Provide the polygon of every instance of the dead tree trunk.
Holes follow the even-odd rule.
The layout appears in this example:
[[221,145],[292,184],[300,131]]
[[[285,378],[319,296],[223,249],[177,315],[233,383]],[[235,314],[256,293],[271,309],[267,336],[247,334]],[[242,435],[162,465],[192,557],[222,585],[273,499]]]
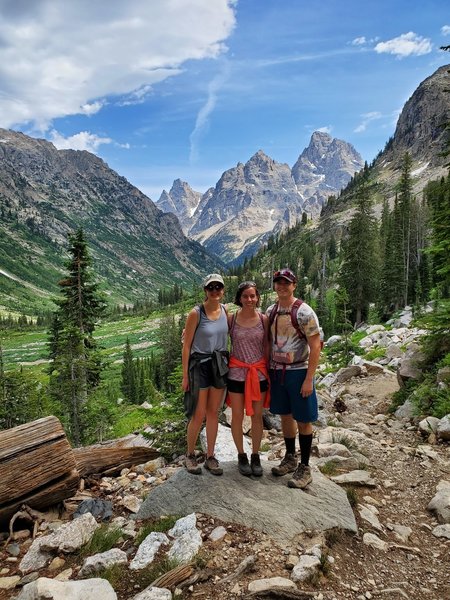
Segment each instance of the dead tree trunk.
[[0,523],[5,522],[24,504],[36,509],[46,508],[76,494],[80,478],[72,449],[66,437],[60,421],[55,416],[50,416],[0,432]]

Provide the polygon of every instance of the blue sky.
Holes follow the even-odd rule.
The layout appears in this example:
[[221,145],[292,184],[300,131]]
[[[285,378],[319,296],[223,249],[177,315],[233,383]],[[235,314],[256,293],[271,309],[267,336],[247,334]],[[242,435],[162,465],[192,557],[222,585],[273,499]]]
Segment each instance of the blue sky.
[[53,0],[0,0],[0,126],[51,140],[59,148],[87,149],[98,155],[156,202],[163,188],[169,189],[174,179],[180,177],[200,192],[215,184],[223,171],[247,160],[260,148],[277,161],[293,165],[317,128],[350,142],[369,163],[393,133],[399,112],[420,82],[442,65],[450,63],[450,54],[439,50],[439,46],[450,44],[450,14],[447,1],[430,0],[422,3],[403,0],[324,0],[320,3],[300,0],[82,0],[61,3]]

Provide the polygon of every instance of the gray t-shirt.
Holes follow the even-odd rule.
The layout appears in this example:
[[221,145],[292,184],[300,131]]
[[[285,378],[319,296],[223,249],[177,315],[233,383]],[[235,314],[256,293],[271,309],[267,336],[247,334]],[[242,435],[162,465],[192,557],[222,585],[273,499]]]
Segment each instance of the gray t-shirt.
[[200,307],[195,307],[199,314],[199,323],[195,333],[191,347],[191,354],[195,352],[201,353],[210,354],[216,350],[223,351],[227,351],[228,331],[228,326],[227,315],[224,306],[221,304],[221,314],[218,320],[210,320],[205,313]]

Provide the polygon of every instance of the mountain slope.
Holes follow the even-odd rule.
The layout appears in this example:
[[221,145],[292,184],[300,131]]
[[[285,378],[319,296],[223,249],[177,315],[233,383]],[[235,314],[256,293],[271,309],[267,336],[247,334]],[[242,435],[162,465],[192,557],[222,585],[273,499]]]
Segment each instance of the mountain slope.
[[[56,284],[63,271],[64,249],[67,244],[67,234],[80,226],[84,228],[94,260],[96,272],[100,275],[107,293],[116,301],[133,303],[137,298],[155,295],[158,287],[173,284],[174,280],[185,284],[197,280],[201,274],[216,267],[218,261],[210,257],[198,243],[186,239],[175,216],[161,211],[143,194],[94,155],[86,151],[58,150],[46,140],[37,140],[13,131],[0,130],[0,269],[41,289],[44,294],[56,292]],[[18,281],[2,276],[0,303],[10,307],[30,305],[35,301]]]

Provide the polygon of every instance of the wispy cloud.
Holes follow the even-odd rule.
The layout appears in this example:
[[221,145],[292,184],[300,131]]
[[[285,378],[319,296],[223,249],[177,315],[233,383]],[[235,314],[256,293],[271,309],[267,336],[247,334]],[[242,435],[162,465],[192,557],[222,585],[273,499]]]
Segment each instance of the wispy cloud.
[[326,126],[323,126],[316,129],[316,131],[322,132],[325,133],[331,134],[332,130],[332,126],[330,125]]
[[361,115],[361,116],[363,120],[362,121],[354,130],[355,133],[361,133],[365,131],[366,131],[367,127],[372,121],[380,119],[382,116],[381,112],[376,111],[372,111],[374,112],[369,112]]
[[208,86],[208,93],[206,101],[198,112],[194,129],[190,135],[190,155],[189,159],[191,164],[196,163],[199,157],[199,144],[202,136],[208,128],[209,122],[209,118],[213,111],[217,103],[218,93],[229,76],[230,72],[230,66],[228,61],[223,61],[223,67],[219,73],[212,79]]
[[409,56],[418,56],[430,53],[432,50],[432,44],[430,39],[422,37],[413,32],[408,32],[397,37],[377,44],[374,49],[378,53],[386,53],[395,55],[398,58],[403,58]]
[[445,36],[450,35],[450,26],[448,25],[444,25],[441,29],[441,33]]
[[355,46],[358,46],[366,44],[366,40],[365,36],[361,36],[356,38],[351,41],[351,44]]

